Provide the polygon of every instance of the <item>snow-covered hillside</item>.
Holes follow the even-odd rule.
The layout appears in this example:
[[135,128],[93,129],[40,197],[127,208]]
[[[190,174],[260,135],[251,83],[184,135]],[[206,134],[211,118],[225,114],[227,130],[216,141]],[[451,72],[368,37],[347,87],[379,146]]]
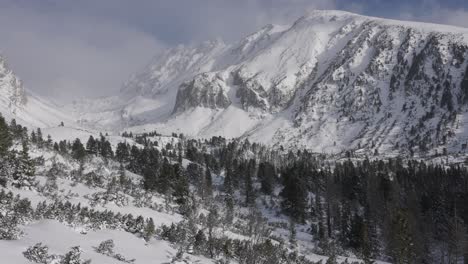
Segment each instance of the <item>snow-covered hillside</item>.
[[340,11],[313,11],[288,26],[269,25],[233,44],[225,44],[219,41],[206,42],[199,45],[174,48],[153,59],[143,72],[137,74],[125,84],[120,95],[95,101],[78,102],[71,107],[87,124],[139,131],[156,129],[164,133],[174,131],[202,137],[221,135],[232,137],[246,137],[269,144],[304,147],[320,152],[338,152],[349,149],[362,149],[381,153],[442,152],[445,147],[450,152],[462,152],[467,140],[466,127],[468,88],[468,29],[448,26],[373,18]]
[[8,120],[14,118],[20,123],[30,127],[47,127],[56,126],[63,122],[73,126],[74,123],[73,118],[48,100],[41,97],[24,88],[21,81],[9,68],[6,61],[3,57],[0,57],[0,113]]

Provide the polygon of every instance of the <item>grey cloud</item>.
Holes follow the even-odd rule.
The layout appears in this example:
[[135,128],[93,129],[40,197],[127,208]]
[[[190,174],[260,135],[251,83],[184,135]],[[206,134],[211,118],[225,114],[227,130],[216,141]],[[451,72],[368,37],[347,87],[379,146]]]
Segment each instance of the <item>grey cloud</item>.
[[104,95],[119,88],[124,80],[133,72],[147,62],[149,57],[158,52],[163,46],[154,36],[123,24],[104,19],[71,15],[64,16],[59,14],[53,16],[46,14],[22,8],[0,8],[0,48],[11,66],[24,82],[26,87],[33,91],[60,99],[70,99],[85,96],[99,96]]
[[325,0],[236,0],[205,0],[201,1],[185,0],[141,0],[137,1],[119,0],[81,1],[57,0],[0,0],[0,49],[7,58],[12,67],[25,82],[27,88],[45,95],[50,95],[60,99],[68,99],[86,96],[99,96],[114,93],[129,76],[147,63],[162,47],[220,37],[228,41],[232,41],[268,23],[285,23],[297,18],[308,8],[335,8],[334,2]]

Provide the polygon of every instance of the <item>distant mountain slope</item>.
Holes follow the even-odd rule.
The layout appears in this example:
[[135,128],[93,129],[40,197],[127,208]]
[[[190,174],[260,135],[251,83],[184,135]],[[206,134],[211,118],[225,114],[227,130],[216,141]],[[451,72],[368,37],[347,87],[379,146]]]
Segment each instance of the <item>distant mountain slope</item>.
[[70,115],[65,113],[52,103],[43,98],[25,90],[21,81],[8,67],[6,61],[3,57],[0,57],[0,112],[8,121],[13,118],[24,125],[32,127],[44,127],[57,126],[63,121],[69,125],[73,123],[73,119]]
[[236,43],[228,45],[217,41],[189,47],[177,47],[154,59],[143,72],[134,76],[124,87],[120,95],[114,97],[111,107],[102,107],[109,98],[87,103],[86,109],[101,109],[97,111],[84,110],[80,102],[73,109],[92,125],[104,122],[106,126],[139,131],[156,129],[162,132],[178,131],[195,136],[223,135],[230,137],[248,137],[256,141],[277,145],[305,147],[318,152],[335,152],[364,149],[368,153],[429,153],[442,152],[445,147],[451,152],[465,151],[467,135],[468,69],[468,29],[439,25],[373,18],[340,11],[314,11],[289,26],[267,26]]

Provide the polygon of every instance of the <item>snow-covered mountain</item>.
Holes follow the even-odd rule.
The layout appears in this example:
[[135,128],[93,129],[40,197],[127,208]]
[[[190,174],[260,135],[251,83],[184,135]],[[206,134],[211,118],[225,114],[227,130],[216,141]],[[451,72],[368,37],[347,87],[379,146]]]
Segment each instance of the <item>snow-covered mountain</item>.
[[464,151],[468,138],[467,129],[468,75],[468,29],[448,26],[367,17],[340,11],[313,11],[287,26],[269,25],[233,44],[225,44],[220,41],[206,42],[198,45],[173,48],[158,56],[140,73],[127,82],[118,96],[93,101],[79,102],[71,107],[87,124],[138,131],[155,129],[163,133],[175,131],[202,137],[221,135],[228,137],[248,137],[256,141],[278,145],[305,147],[318,152],[336,152],[352,149],[383,153],[396,152],[442,152],[445,147],[450,152]]
[[66,114],[55,105],[47,100],[40,97],[25,89],[21,81],[9,68],[6,61],[3,57],[0,57],[0,113],[8,120],[15,118],[16,120],[24,125],[32,127],[45,127],[56,126],[60,124],[60,122],[73,123],[73,119],[70,115]]

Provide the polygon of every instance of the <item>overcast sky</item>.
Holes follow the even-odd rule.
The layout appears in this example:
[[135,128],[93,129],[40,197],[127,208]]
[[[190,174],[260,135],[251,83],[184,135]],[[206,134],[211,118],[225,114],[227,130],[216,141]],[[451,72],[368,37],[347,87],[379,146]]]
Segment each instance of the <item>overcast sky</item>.
[[7,59],[11,67],[24,82],[27,88],[40,94],[66,100],[88,96],[101,96],[115,93],[129,76],[140,69],[156,54],[161,50],[174,45],[195,42],[220,37],[227,41],[233,41],[268,23],[290,23],[302,15],[309,9],[341,9],[367,15],[450,24],[459,26],[468,27],[468,1],[464,0],[303,0],[0,0],[0,50]]

